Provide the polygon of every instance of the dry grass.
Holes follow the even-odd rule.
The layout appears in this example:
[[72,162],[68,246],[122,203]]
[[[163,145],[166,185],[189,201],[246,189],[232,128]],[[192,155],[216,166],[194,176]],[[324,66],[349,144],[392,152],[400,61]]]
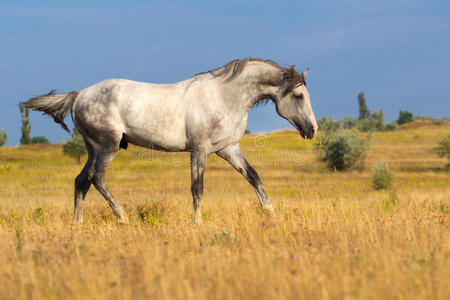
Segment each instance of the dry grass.
[[[315,159],[311,141],[302,141],[294,131],[282,131],[263,136],[247,135],[242,142],[243,148],[263,179],[267,191],[276,207],[278,218],[271,219],[263,214],[258,207],[256,195],[244,179],[218,158],[210,156],[205,177],[204,224],[195,227],[190,222],[191,206],[189,183],[188,155],[157,153],[134,147],[119,154],[108,173],[108,182],[114,195],[123,203],[130,217],[130,225],[120,226],[105,202],[93,188],[88,195],[85,205],[85,224],[81,227],[71,227],[73,179],[82,167],[63,155],[59,145],[48,146],[12,147],[0,149],[0,294],[2,299],[161,299],[170,298],[193,299],[285,298],[430,299],[450,299],[450,191],[449,172],[440,169],[446,162],[429,152],[439,139],[447,135],[450,129],[448,125],[409,126],[398,131],[375,134],[367,164],[367,172],[331,173]],[[378,160],[386,161],[395,173],[394,187],[386,191],[374,191],[371,185],[371,166]]]

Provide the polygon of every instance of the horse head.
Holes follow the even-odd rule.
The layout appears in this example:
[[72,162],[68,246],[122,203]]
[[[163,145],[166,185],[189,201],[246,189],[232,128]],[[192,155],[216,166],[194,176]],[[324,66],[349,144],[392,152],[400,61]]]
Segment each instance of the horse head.
[[313,138],[318,129],[318,127],[310,101],[310,95],[306,87],[305,79],[309,71],[309,69],[300,74],[295,71],[295,65],[286,70],[283,74],[282,84],[280,85],[279,94],[275,101],[277,113],[282,117],[289,121],[300,133],[301,136],[306,139]]

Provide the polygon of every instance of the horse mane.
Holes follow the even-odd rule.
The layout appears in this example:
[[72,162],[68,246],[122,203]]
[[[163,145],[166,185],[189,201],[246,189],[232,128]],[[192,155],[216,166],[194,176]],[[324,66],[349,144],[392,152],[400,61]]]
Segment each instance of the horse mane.
[[[260,62],[268,64],[280,70],[280,72],[284,74],[288,74],[289,69],[281,67],[275,62],[271,60],[255,58],[246,58],[244,59],[236,59],[231,61],[225,65],[221,67],[204,72],[199,73],[195,75],[211,74],[215,78],[222,77],[226,77],[224,81],[230,81],[237,77],[241,74],[247,65],[251,62]],[[306,84],[303,74],[299,74],[294,70],[294,74],[287,77],[279,78],[272,78],[268,80],[268,84],[275,85],[281,85],[287,82],[290,88],[296,85],[301,84],[307,85]]]
[[255,58],[246,58],[244,59],[236,59],[229,62],[223,66],[204,72],[197,73],[196,75],[209,74],[213,75],[215,77],[222,77],[227,76],[226,81],[229,81],[237,77],[242,72],[249,62],[257,61],[267,63],[281,70],[283,69],[276,63],[271,60],[267,60]]
[[[224,81],[230,81],[239,76],[250,62],[260,62],[268,64],[278,69],[283,76],[275,76],[263,78],[262,83],[274,86],[283,86],[283,90],[282,94],[285,95],[292,91],[297,86],[300,84],[307,85],[303,74],[296,73],[295,68],[284,68],[280,66],[274,61],[270,60],[255,58],[247,58],[243,59],[236,59],[231,61],[225,65],[218,68],[196,74],[195,76],[209,74],[215,78],[224,77]],[[255,107],[273,102],[269,95],[261,95],[260,99],[258,99],[254,106]]]

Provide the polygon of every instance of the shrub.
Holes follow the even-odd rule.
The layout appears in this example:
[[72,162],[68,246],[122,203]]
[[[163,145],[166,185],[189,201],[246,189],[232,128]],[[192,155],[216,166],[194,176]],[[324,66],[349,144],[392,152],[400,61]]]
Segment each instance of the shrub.
[[399,113],[399,117],[397,121],[399,126],[405,123],[411,122],[415,119],[414,118],[413,114],[407,111],[400,111]]
[[4,129],[0,129],[0,147],[1,147],[6,143],[7,139],[7,134],[2,130]]
[[390,193],[389,198],[383,200],[382,204],[383,208],[384,211],[388,212],[393,210],[399,203],[399,201],[397,193],[394,191]]
[[358,120],[355,119],[351,117],[346,117],[342,120],[343,128],[346,129],[352,129],[357,128],[358,124]]
[[138,217],[141,222],[149,224],[153,227],[166,223],[167,219],[166,218],[169,213],[170,209],[166,206],[160,203],[154,203],[150,205],[139,205],[137,208],[137,213]]
[[434,153],[441,157],[445,157],[446,156],[449,161],[446,167],[449,168],[450,168],[450,133],[448,136],[443,139],[439,141],[439,145],[436,147],[432,149]]
[[390,187],[392,185],[393,177],[394,176],[392,171],[389,167],[385,162],[378,161],[377,163],[376,161],[374,168],[373,187],[378,190],[382,189],[386,189]]
[[31,139],[31,144],[48,144],[50,143],[48,139],[44,136],[36,136]]
[[377,131],[381,131],[384,130],[385,125],[384,124],[384,111],[380,109],[381,110],[379,110],[375,112],[370,115],[370,119],[372,123],[373,130]]
[[384,112],[383,110],[379,110],[375,112],[370,114],[368,118],[362,119],[357,122],[357,128],[362,131],[366,132],[375,131],[380,131],[384,130],[385,125],[384,124]]
[[326,132],[334,132],[340,129],[341,126],[341,122],[336,120],[332,117],[327,117],[323,118],[318,121],[318,125],[321,131]]
[[72,136],[63,146],[63,153],[72,157],[77,160],[78,163],[81,163],[81,157],[87,153],[85,145],[82,136],[74,127]]
[[434,118],[423,115],[418,115],[414,117],[414,121],[416,120],[427,121],[431,122],[433,124],[439,125],[448,123],[450,122],[450,118],[446,117],[444,117]]
[[434,119],[432,121],[433,124],[441,125],[439,124],[445,124],[450,122],[450,118],[446,117],[442,117]]
[[318,139],[315,145],[316,149],[319,149],[320,159],[326,162],[331,169],[338,170],[346,170],[354,168],[362,169],[364,166],[364,162],[367,152],[369,136],[366,140],[359,137],[358,133],[346,130],[342,130],[332,135],[326,134]]
[[398,128],[398,124],[397,121],[393,121],[390,123],[385,125],[384,130],[387,131],[392,131],[397,129]]
[[371,119],[361,119],[363,120],[358,120],[357,125],[357,129],[365,132],[374,131],[374,127],[373,122]]

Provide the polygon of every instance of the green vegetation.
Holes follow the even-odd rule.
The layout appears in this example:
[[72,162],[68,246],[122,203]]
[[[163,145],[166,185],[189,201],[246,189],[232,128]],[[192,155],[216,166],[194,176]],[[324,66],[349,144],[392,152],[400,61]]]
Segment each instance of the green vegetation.
[[398,126],[407,123],[409,123],[415,120],[419,120],[428,121],[434,124],[442,124],[450,122],[449,117],[443,117],[435,119],[424,116],[420,116],[414,117],[413,114],[407,111],[400,111],[398,120],[395,120],[385,125],[385,118],[384,111],[381,109],[371,113],[367,106],[367,105],[364,93],[358,93],[359,116],[358,120],[352,117],[346,117],[341,120],[342,121],[336,120],[332,117],[324,117],[318,121],[319,130],[323,132],[335,132],[341,129],[356,129],[365,132],[369,132],[392,131],[398,129]]
[[393,179],[394,175],[392,171],[389,167],[387,163],[381,161],[377,161],[379,162],[376,162],[373,170],[374,171],[373,182],[373,187],[376,189],[385,189],[389,188],[392,184]]
[[385,125],[384,129],[385,131],[389,131],[396,130],[398,128],[398,124],[397,121],[393,120],[395,121],[392,121],[392,122]]
[[370,115],[370,111],[368,109],[366,102],[365,97],[363,92],[362,92],[358,94],[359,113],[359,120],[361,120],[368,119]]
[[356,168],[357,169],[364,169],[364,161],[367,153],[368,145],[368,138],[364,139],[360,137],[356,131],[342,130],[333,134],[326,134],[319,137],[319,142],[316,143],[316,149],[318,149],[320,159],[326,162],[330,169],[342,171]]
[[32,138],[30,144],[48,144],[50,143],[48,139],[44,136],[37,136]]
[[79,164],[81,163],[81,157],[87,153],[85,145],[82,136],[74,127],[72,136],[63,146],[63,153],[75,159],[76,159]]
[[414,117],[413,114],[407,111],[404,111],[400,110],[399,115],[399,117],[397,121],[398,125],[402,125],[402,124],[414,121]]
[[1,147],[6,143],[7,139],[7,134],[3,131],[4,130],[0,128],[0,147]]
[[447,165],[445,166],[448,168],[450,168],[450,133],[448,136],[439,141],[439,145],[437,147],[433,148],[433,152],[437,154],[440,157],[447,157],[448,161]]
[[343,128],[346,129],[352,129],[357,128],[358,124],[358,120],[352,117],[345,117],[342,121]]
[[25,108],[21,105],[19,106],[21,115],[22,123],[21,131],[22,133],[20,140],[20,144],[23,145],[28,145],[32,142],[31,141],[30,135],[31,127],[29,119],[29,109]]
[[341,121],[337,121],[332,117],[327,117],[323,118],[318,121],[318,125],[321,131],[326,132],[335,132],[340,129],[341,125]]

